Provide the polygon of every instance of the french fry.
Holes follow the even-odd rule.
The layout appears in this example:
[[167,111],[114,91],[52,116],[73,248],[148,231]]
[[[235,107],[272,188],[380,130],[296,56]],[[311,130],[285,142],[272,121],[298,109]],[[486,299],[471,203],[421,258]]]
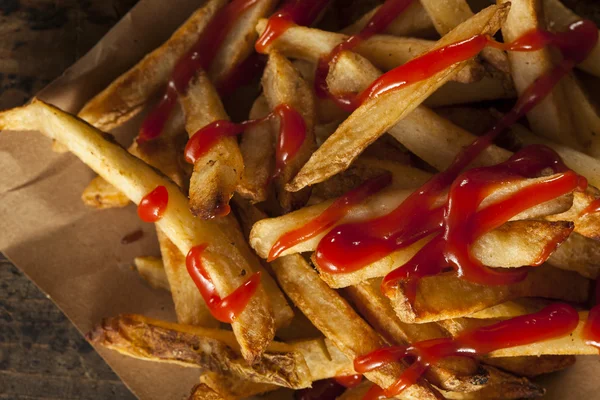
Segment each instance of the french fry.
[[393,306],[401,321],[409,323],[420,323],[437,321],[465,316],[492,306],[511,300],[523,297],[542,297],[578,303],[582,303],[587,300],[590,289],[590,281],[574,272],[566,271],[546,265],[531,270],[526,278],[521,282],[509,285],[488,286],[469,282],[447,273],[420,279],[417,283],[416,296],[414,300],[408,299],[405,294],[402,282],[389,295]]
[[[347,35],[300,26],[295,26],[289,28],[269,45],[268,51],[276,51],[287,57],[309,61],[315,63],[322,57],[327,56],[338,44],[347,39]],[[357,46],[354,51],[362,55],[378,67],[384,70],[389,70],[405,63],[416,56],[432,49],[436,42],[423,39],[409,38],[380,35],[375,35]],[[475,61],[471,60],[465,63],[465,68],[449,79],[465,83],[475,82],[484,75],[484,68]],[[262,33],[266,26],[267,20],[260,20],[257,26],[257,32]]]
[[[559,32],[565,31],[571,23],[581,20],[581,17],[577,15],[572,11],[566,7],[558,0],[543,0],[544,15],[547,27],[551,30]],[[600,77],[600,44],[597,44],[588,57],[588,58],[578,65],[579,68],[593,75]]]
[[85,189],[81,196],[83,203],[87,206],[99,209],[120,208],[127,206],[130,202],[128,198],[123,193],[107,182],[102,178],[98,176],[93,179],[92,180]]
[[[527,118],[534,132],[539,135],[570,146],[576,149],[582,149],[576,138],[576,127],[563,83],[559,82],[554,88],[537,106],[527,113]],[[520,94],[533,82],[543,74],[553,68],[553,60],[549,48],[532,52],[509,52],[508,56],[516,89]],[[525,33],[534,29],[545,29],[545,23],[542,18],[542,0],[512,0],[511,9],[502,27],[502,33],[505,41],[513,41]],[[509,0],[500,0],[499,4],[507,4]]]
[[580,82],[572,73],[563,78],[562,83],[573,114],[578,142],[581,144],[586,153],[596,158],[600,157],[600,141],[596,138],[600,131],[600,117],[596,106],[590,100],[582,88]]
[[93,345],[100,345],[132,357],[157,362],[166,362],[185,366],[205,369],[241,379],[293,388],[308,387],[313,380],[332,377],[334,373],[353,373],[352,362],[345,357],[329,343],[319,339],[290,344],[272,342],[257,363],[251,365],[241,356],[239,347],[234,334],[230,331],[178,324],[157,320],[138,315],[124,315],[105,319],[86,336]]
[[[80,120],[37,99],[33,99],[29,105],[0,113],[0,128],[6,130],[38,130],[48,137],[58,140],[69,147],[70,151],[101,176],[128,196],[131,201],[138,204],[144,196],[159,186],[166,186],[169,196],[169,205],[157,225],[178,248],[183,254],[187,254],[192,247],[205,243],[207,247],[202,257],[202,263],[208,275],[212,280],[220,297],[228,294],[244,283],[246,279],[245,275],[254,271],[236,247],[232,245],[223,230],[215,223],[198,220],[189,212],[186,198],[176,185],[139,159],[134,157],[121,147],[111,141],[111,137]],[[267,295],[263,288],[259,287],[245,309],[232,324],[233,330],[240,344],[244,357],[250,362],[257,360],[274,336],[274,319]]]
[[[435,36],[436,32],[430,17],[420,2],[412,2],[402,13],[387,26],[385,33],[396,36],[407,37],[425,37],[427,38]],[[378,6],[364,15],[351,25],[343,30],[342,32],[349,35],[357,33],[362,30],[379,8]]]
[[221,395],[215,391],[209,386],[202,383],[195,386],[189,396],[188,400],[228,400]]
[[482,310],[469,315],[469,318],[479,319],[506,318],[537,312],[539,311],[552,302],[550,300],[538,298],[522,298],[514,300],[508,301]]
[[[254,203],[258,203],[266,200],[268,193],[269,179],[275,168],[275,134],[270,123],[266,121],[258,125],[249,127],[244,133],[241,139],[240,145],[240,149],[244,162],[244,173],[236,191]],[[265,117],[269,112],[269,107],[264,96],[260,95],[255,102],[250,112],[250,119],[257,119]]]
[[545,355],[543,356],[500,357],[492,358],[486,358],[485,363],[496,367],[502,370],[521,376],[532,378],[542,375],[562,370],[574,364],[576,360],[575,356],[569,355]]
[[[200,377],[200,384],[195,387],[189,400],[213,400],[202,396],[206,396],[204,391],[210,392],[218,394],[218,399],[231,400],[243,399],[252,396],[257,395],[276,390],[279,388],[278,386],[238,379],[214,372],[205,372]],[[194,394],[198,397],[193,397]]]
[[164,268],[162,259],[158,257],[146,256],[142,256],[134,258],[134,264],[140,276],[152,287],[156,289],[161,289],[170,291],[170,287]]
[[151,97],[165,86],[176,63],[192,46],[218,10],[226,4],[227,0],[210,0],[206,5],[194,12],[182,26],[162,45],[142,59],[139,63],[118,78],[108,87],[87,103],[79,113],[79,117],[100,129],[106,131],[121,125],[139,113],[147,104]]
[[[460,62],[426,79],[408,86],[368,100],[357,109],[351,115],[338,129],[313,155],[294,179],[288,186],[289,190],[296,191],[324,180],[346,169],[355,158],[370,144],[396,123],[407,115],[423,102],[427,97],[461,70],[466,62]],[[476,34],[492,34],[496,32],[507,13],[510,6],[506,4],[502,6],[490,6],[459,26],[435,44],[435,49],[439,48],[448,44],[469,38]]]
[[[473,16],[473,13],[466,0],[437,1],[435,0],[423,0],[422,4],[430,17],[438,33],[442,36],[446,35],[453,29]],[[483,58],[500,71],[505,73],[509,73],[510,69],[506,55],[503,51],[493,48],[486,48],[481,53],[481,57]]]
[[[581,311],[579,314],[579,323],[573,332],[568,335],[561,337],[538,342],[526,345],[507,348],[494,351],[485,356],[490,358],[501,357],[541,356],[544,355],[598,355],[598,349],[593,346],[586,344],[586,340],[582,337],[582,331],[585,323],[588,317],[588,311]],[[440,322],[451,334],[456,335],[468,329],[475,329],[479,327],[488,325],[500,321],[495,319],[484,320],[465,318],[459,318]]]
[[486,71],[485,75],[478,81],[470,83],[464,83],[452,81],[446,83],[427,98],[423,104],[429,107],[433,108],[495,100],[512,99],[516,97],[516,92],[511,77],[501,73]]
[[[350,359],[382,347],[385,343],[381,337],[361,318],[339,294],[330,288],[320,279],[318,275],[299,254],[278,258],[271,263],[277,279],[283,290],[312,323]],[[369,379],[384,388],[393,384],[403,371],[405,366],[398,362],[392,362],[364,375]],[[399,398],[406,399],[434,399],[439,398],[438,392],[421,379],[417,384],[407,388]],[[247,225],[247,229],[258,220],[265,217],[260,211],[248,204],[240,204],[242,224]]]
[[573,232],[561,245],[548,259],[549,264],[562,269],[574,271],[587,278],[592,279],[597,279],[600,274],[600,243],[596,240],[584,237],[583,235]]
[[[236,138],[232,137],[226,137],[221,139],[204,154],[195,161],[189,189],[190,209],[194,215],[203,219],[210,219],[223,214],[228,210],[228,203],[240,181],[244,172],[243,159]],[[206,74],[201,71],[190,85],[187,92],[180,100],[186,116],[186,130],[191,138],[199,130],[209,124],[218,120],[229,120],[217,93]]]
[[186,262],[185,257],[178,248],[157,225],[157,235],[163,261],[164,271],[170,288],[177,317],[177,321],[182,324],[199,326],[211,328],[217,328],[220,324],[211,314],[206,304],[194,282],[190,277],[186,267]]
[[[305,121],[305,140],[292,159],[288,160],[274,180],[279,202],[284,211],[289,212],[304,205],[310,196],[310,189],[299,193],[290,193],[285,188],[310,157],[316,146],[314,132],[314,127],[316,123],[316,109],[311,87],[303,79],[291,62],[277,52],[272,51],[269,55],[269,59],[262,78],[262,85],[265,97],[270,108],[273,109],[279,105],[286,104],[299,113]],[[274,131],[278,132],[280,122],[278,118],[272,124]]]

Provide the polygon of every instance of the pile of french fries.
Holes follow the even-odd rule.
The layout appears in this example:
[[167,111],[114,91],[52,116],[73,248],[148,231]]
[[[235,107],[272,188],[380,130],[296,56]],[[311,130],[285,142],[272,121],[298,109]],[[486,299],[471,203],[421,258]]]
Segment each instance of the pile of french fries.
[[[553,148],[570,168],[587,178],[590,186],[530,209],[477,240],[472,249],[473,256],[490,268],[516,268],[535,265],[548,244],[560,238],[560,244],[544,265],[534,268],[523,282],[499,286],[476,285],[449,273],[420,279],[414,300],[398,290],[389,298],[379,290],[383,276],[408,261],[427,242],[427,238],[388,255],[358,271],[333,274],[310,260],[320,240],[333,226],[284,250],[277,259],[266,261],[273,246],[281,236],[315,219],[342,194],[383,173],[391,174],[391,185],[352,208],[337,224],[385,216],[437,172],[447,168],[459,152],[492,124],[515,98],[558,61],[553,49],[519,53],[490,48],[422,81],[368,101],[350,114],[314,94],[315,64],[341,42],[364,27],[380,5],[361,16],[366,2],[356,1],[343,6],[352,20],[340,22],[335,6],[330,5],[313,26],[292,25],[268,46],[262,80],[222,99],[217,88],[254,50],[256,40],[281,2],[274,0],[258,0],[233,22],[209,69],[197,71],[185,93],[181,93],[160,137],[149,141],[134,140],[125,150],[109,133],[155,105],[177,61],[190,49],[228,0],[208,0],[165,42],[93,98],[74,116],[35,98],[27,105],[0,113],[0,130],[39,131],[78,157],[99,175],[82,192],[84,204],[99,209],[139,204],[143,197],[160,185],[168,190],[168,207],[155,225],[162,257],[139,256],[134,261],[140,276],[153,287],[171,292],[178,323],[159,321],[139,315],[123,315],[104,319],[88,336],[91,342],[139,359],[197,367],[200,378],[189,399],[239,399],[270,392],[283,399],[285,389],[306,390],[316,381],[356,374],[353,359],[383,347],[456,336],[463,332],[536,311],[556,300],[576,304],[580,312],[580,324],[571,336],[496,351],[479,358],[447,357],[429,368],[422,379],[402,392],[399,399],[513,399],[541,397],[546,391],[530,379],[574,364],[576,355],[593,355],[599,352],[579,335],[587,318],[592,285],[600,272],[600,213],[581,213],[600,197],[600,116],[579,78],[600,79],[600,45],[575,70],[567,75],[521,124],[513,125],[503,138],[511,150],[537,142]],[[481,34],[500,34],[508,42],[535,28],[562,32],[579,17],[556,0],[500,0],[494,5],[463,0],[415,0],[386,30],[336,57],[326,80],[332,94],[360,93],[382,74],[428,51]],[[237,114],[252,119],[262,118],[282,103],[292,106],[303,117],[307,136],[296,157],[273,179],[279,120],[271,119],[250,127],[239,137],[224,138],[191,165],[184,162],[184,145],[199,129]],[[201,260],[220,297],[226,297],[258,271],[262,282],[243,311],[228,325],[214,318],[186,268],[186,255],[198,244],[207,245]],[[385,388],[394,383],[408,366],[404,361],[393,361],[367,373],[361,385],[345,390],[340,399],[361,399],[373,384]],[[495,165],[511,157],[512,151],[492,144],[471,166]],[[509,183],[489,195],[488,204],[537,180],[533,178],[525,182]],[[230,215],[209,218],[232,205]]]

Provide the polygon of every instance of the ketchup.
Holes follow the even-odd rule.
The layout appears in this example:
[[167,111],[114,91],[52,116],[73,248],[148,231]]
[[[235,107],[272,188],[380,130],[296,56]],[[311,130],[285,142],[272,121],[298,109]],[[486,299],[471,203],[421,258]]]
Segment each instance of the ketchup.
[[580,213],[580,217],[581,217],[598,212],[600,212],[600,199],[595,199]]
[[177,102],[178,95],[186,92],[191,81],[199,70],[208,68],[214,59],[223,41],[240,14],[255,4],[259,0],[234,0],[219,10],[205,28],[200,36],[189,51],[178,60],[172,72],[163,96],[159,102],[151,111],[142,124],[137,141],[142,142],[154,139],[160,136],[169,117]]
[[334,380],[339,384],[345,387],[346,388],[352,388],[357,386],[362,382],[363,376],[360,374],[353,374],[355,375],[341,376],[335,377]]
[[165,186],[159,186],[143,197],[138,206],[137,211],[140,219],[145,222],[156,222],[161,219],[168,204],[168,192]]
[[260,282],[260,272],[255,273],[239,287],[225,298],[221,298],[218,294],[215,286],[203,267],[201,259],[203,253],[207,246],[205,245],[199,245],[191,249],[186,257],[186,266],[189,274],[199,290],[212,315],[218,320],[225,323],[230,323],[234,321],[239,314],[243,311],[257,289]]
[[280,126],[276,151],[276,168],[274,176],[278,175],[289,161],[294,158],[304,142],[306,135],[306,126],[303,117],[294,109],[286,104],[280,104],[269,114],[262,119],[244,121],[240,123],[235,123],[225,120],[216,121],[202,128],[194,134],[188,142],[185,149],[185,157],[188,162],[193,164],[201,157],[209,151],[221,138],[239,135],[248,128],[276,117],[280,119]]
[[338,396],[342,395],[346,389],[345,387],[336,381],[336,379],[326,379],[324,380],[320,380],[312,383],[312,387],[295,391],[294,396],[295,400],[334,400],[338,398]]
[[407,358],[415,360],[411,366],[407,368],[396,382],[384,390],[375,386],[371,389],[366,398],[377,399],[381,396],[390,397],[396,396],[409,386],[415,383],[428,369],[433,364],[444,358],[456,356],[477,357],[501,349],[526,345],[541,341],[562,337],[574,331],[578,324],[579,320],[578,312],[571,306],[563,303],[555,303],[536,313],[521,316],[463,333],[453,338],[432,339],[415,343],[407,347],[396,346],[379,349],[355,359],[354,367],[357,372],[364,373],[371,371],[391,362]]
[[281,253],[297,244],[309,239],[317,235],[332,226],[346,215],[351,209],[355,205],[361,202],[368,197],[378,192],[388,186],[392,180],[391,174],[387,173],[369,180],[335,200],[325,211],[305,225],[299,228],[286,233],[278,239],[271,249],[267,261],[271,261],[280,256]]
[[312,24],[323,10],[330,2],[330,0],[287,0],[279,10],[269,18],[265,29],[255,44],[255,48],[258,53],[266,54],[268,46],[290,27],[296,25],[306,26]]
[[[330,65],[336,62],[338,57],[341,52],[353,49],[362,42],[379,33],[385,30],[389,24],[411,4],[414,0],[387,0],[370,19],[365,27],[358,33],[349,37],[344,41],[336,46],[327,56],[323,57],[318,60],[314,83],[315,91],[318,96],[322,98],[330,97],[330,93],[327,86],[326,79],[330,69]],[[340,98],[331,97],[344,109],[348,108],[348,103]]]

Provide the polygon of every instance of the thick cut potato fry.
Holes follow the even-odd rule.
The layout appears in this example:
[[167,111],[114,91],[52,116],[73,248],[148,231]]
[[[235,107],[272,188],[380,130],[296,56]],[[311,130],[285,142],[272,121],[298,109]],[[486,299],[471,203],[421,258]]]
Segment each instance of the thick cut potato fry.
[[242,379],[294,388],[308,387],[313,380],[328,378],[339,372],[352,373],[352,362],[341,354],[329,343],[319,339],[290,344],[272,342],[258,362],[252,365],[241,357],[238,344],[233,333],[225,330],[204,328],[161,321],[138,315],[124,315],[105,319],[86,336],[92,344],[103,346],[129,356],[150,361],[174,363],[188,367],[200,368]]
[[[266,121],[258,125],[249,127],[242,136],[240,144],[240,150],[242,154],[244,162],[244,173],[236,191],[254,203],[258,203],[266,200],[268,195],[269,179],[273,172],[275,167],[275,148],[276,136],[270,123]],[[265,98],[261,95],[255,102],[250,112],[250,119],[259,119],[265,117],[269,112],[269,107]]]
[[[428,0],[422,0],[421,3],[429,15],[438,33],[442,36],[446,35],[453,29],[473,16],[473,13],[466,0],[452,0],[448,1]],[[500,71],[508,74],[510,71],[506,54],[501,50],[493,48],[487,48],[482,51],[481,56]]]
[[578,141],[586,153],[596,158],[600,157],[600,141],[597,137],[600,133],[600,118],[597,107],[592,103],[587,94],[583,90],[579,81],[572,73],[563,78],[562,82],[569,104],[572,105],[571,110],[573,114],[574,122],[577,129],[576,133]]
[[[357,109],[351,115],[325,143],[317,150],[292,182],[288,185],[288,189],[295,191],[322,181],[346,169],[355,158],[370,144],[390,128],[416,108],[432,93],[460,71],[466,62],[459,62],[429,78],[405,87],[368,100]],[[510,6],[506,4],[502,6],[490,6],[459,26],[435,44],[435,49],[469,38],[477,34],[494,34],[506,15]]]
[[[580,144],[577,140],[576,133],[577,132],[570,105],[568,101],[563,83],[559,82],[549,94],[534,108],[527,115],[529,123],[536,134],[570,146],[580,150]],[[508,56],[515,86],[520,95],[526,88],[542,75],[553,68],[553,60],[549,47],[535,52],[509,52]],[[508,42],[515,40],[527,32],[536,29],[545,29],[542,13],[542,0],[510,0],[511,9],[502,27],[503,39]],[[500,4],[508,4],[509,0],[499,0]]]
[[120,208],[127,206],[130,202],[126,195],[107,182],[102,178],[98,176],[93,179],[84,190],[81,197],[84,204],[87,206],[99,209]]
[[[304,205],[310,196],[310,189],[299,193],[290,193],[284,188],[296,175],[310,157],[316,146],[314,131],[316,120],[316,109],[312,89],[295,68],[290,61],[277,52],[271,52],[262,79],[262,84],[264,95],[271,110],[282,104],[286,104],[299,113],[305,121],[305,137],[301,146],[293,157],[287,161],[273,181],[277,191],[277,195],[280,205],[286,213]],[[271,121],[275,132],[279,132],[280,120]],[[278,137],[277,141],[282,140]]]
[[[232,137],[226,137],[221,139],[204,154],[196,160],[190,183],[189,195],[190,199],[190,208],[193,214],[203,219],[211,219],[224,213],[229,208],[228,203],[240,181],[244,172],[244,162],[236,138]],[[218,120],[227,120],[228,118],[218,95],[205,72],[200,72],[191,84],[187,92],[180,100],[186,116],[186,130],[191,138],[199,130],[209,124]]]
[[142,256],[134,258],[134,264],[140,276],[152,287],[156,289],[161,289],[169,291],[171,290],[164,267],[162,259],[158,257],[148,256]]
[[575,356],[569,355],[546,355],[542,356],[501,357],[485,358],[485,364],[491,365],[508,372],[524,377],[531,378],[550,373],[560,371],[573,365],[576,361]]
[[[420,1],[414,1],[395,19],[387,26],[385,33],[396,36],[413,37],[431,37],[435,36],[436,32],[430,17],[422,5]],[[367,24],[379,8],[378,6],[364,15],[350,26],[344,29],[342,33],[349,34],[354,34],[360,32]]]
[[[575,330],[570,334],[562,337],[538,342],[526,345],[502,349],[491,352],[486,357],[492,358],[499,357],[513,357],[530,356],[553,355],[598,355],[598,350],[596,347],[586,344],[586,340],[582,336],[583,327],[588,317],[588,311],[579,312],[579,323]],[[439,322],[443,326],[454,336],[466,330],[475,329],[501,321],[492,319],[485,320],[465,318],[457,318],[446,321]]]
[[[567,30],[568,26],[574,22],[581,20],[582,18],[566,7],[558,0],[543,0],[544,15],[547,27],[552,31],[563,32]],[[593,75],[600,77],[600,42],[594,48],[588,58],[578,65],[579,68]]]
[[79,113],[80,118],[103,130],[109,130],[121,125],[136,115],[144,108],[151,97],[165,86],[176,63],[193,45],[209,22],[219,9],[226,4],[227,0],[210,0],[206,5],[199,9],[161,46],[147,55],[135,66],[115,80],[112,84],[89,101]]
[[596,240],[584,237],[583,235],[573,232],[561,245],[548,259],[549,264],[562,269],[574,271],[587,278],[592,279],[597,279],[600,274],[600,243]]
[[[209,371],[200,376],[200,383],[195,389],[192,394],[198,396],[203,396],[204,394],[202,389],[207,388],[211,393],[216,393],[224,400],[234,400],[247,398],[247,397],[261,394],[272,391],[277,390],[279,386],[237,379],[233,377]],[[199,397],[195,398],[191,396],[189,400],[203,400],[207,397]],[[205,386],[202,388],[197,388],[200,386]]]
[[414,300],[410,300],[405,294],[404,284],[400,283],[389,295],[390,299],[395,310],[401,320],[408,323],[421,323],[461,317],[507,301],[523,297],[542,297],[580,303],[587,301],[590,290],[590,281],[574,272],[562,270],[546,265],[531,270],[525,280],[518,283],[507,285],[489,286],[472,283],[457,277],[451,273],[442,274],[421,279],[417,283],[416,296]]
[[[347,39],[348,35],[299,26],[289,28],[270,45],[268,51],[277,51],[287,57],[308,61],[315,63],[321,58],[329,55],[336,45]],[[423,39],[410,38],[381,35],[375,35],[357,46],[354,50],[368,59],[375,65],[384,70],[389,70],[405,63],[416,56],[432,49],[436,42]],[[475,82],[483,77],[485,71],[482,65],[473,60],[469,60],[463,69],[450,79],[465,83]],[[266,26],[267,20],[260,20],[257,26],[258,33],[262,33]]]
[[[352,308],[340,295],[325,284],[302,256],[296,254],[290,256],[282,257],[271,262],[276,277],[283,290],[294,303],[323,334],[335,344],[345,355],[351,359],[370,352],[385,345],[384,341]],[[371,372],[364,374],[368,379],[385,388],[393,384],[403,371],[405,366],[397,361],[385,365]],[[402,393],[401,399],[435,399],[440,398],[438,392],[421,379],[417,384],[409,387]],[[247,229],[258,220],[266,216],[248,203],[241,203],[239,208],[242,224],[247,225]]]
[[197,287],[187,272],[185,256],[181,252],[159,227],[157,227],[157,235],[164,265],[164,272],[168,280],[174,304],[178,322],[182,324],[199,326],[213,328],[219,327],[220,323],[211,314]]
[[[137,204],[141,201],[142,197],[154,190],[157,186],[166,186],[169,196],[169,204],[162,217],[156,224],[179,249],[183,254],[187,254],[192,247],[204,244],[208,245],[202,256],[203,266],[215,285],[218,294],[224,297],[244,283],[253,270],[251,266],[236,246],[232,245],[226,234],[216,223],[198,220],[189,212],[187,200],[176,185],[143,162],[130,154],[124,149],[111,141],[112,137],[76,118],[35,98],[29,105],[0,113],[0,129],[25,131],[34,129],[68,146],[69,150],[96,172],[128,196],[130,200]],[[241,347],[243,356],[251,362],[255,362],[274,336],[274,322],[273,313],[266,293],[260,285],[256,292],[243,312],[237,317],[232,326]]]
[[552,302],[551,300],[536,298],[523,298],[509,301],[490,307],[469,315],[469,318],[480,319],[503,318],[508,318],[521,315],[537,312],[539,311]]

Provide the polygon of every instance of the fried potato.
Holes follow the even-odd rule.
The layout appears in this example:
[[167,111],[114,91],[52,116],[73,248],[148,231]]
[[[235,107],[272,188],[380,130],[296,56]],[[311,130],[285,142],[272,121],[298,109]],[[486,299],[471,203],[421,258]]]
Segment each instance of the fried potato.
[[203,393],[203,389],[208,389],[209,392],[216,393],[224,400],[234,400],[248,398],[246,397],[257,395],[276,390],[279,388],[278,386],[238,379],[233,377],[213,372],[205,372],[200,377],[200,384],[194,388],[193,395],[200,396],[195,398],[191,395],[189,400],[210,400],[203,396],[207,396]]
[[[597,355],[599,350],[595,347],[587,344],[585,340],[582,336],[582,331],[585,323],[588,317],[588,311],[579,312],[579,323],[573,332],[568,335],[561,337],[538,342],[526,345],[507,348],[494,351],[485,356],[489,358],[504,357],[538,356],[545,355]],[[459,318],[451,320],[439,322],[454,335],[456,335],[466,330],[475,329],[479,327],[489,325],[499,321],[494,319],[484,320],[465,318]]]
[[[410,4],[402,13],[387,26],[385,33],[395,36],[408,37],[431,37],[435,36],[436,32],[430,17],[419,1],[415,1]],[[376,7],[364,15],[350,26],[341,31],[348,35],[360,32],[367,24],[380,7]]]
[[[329,55],[336,45],[347,39],[347,35],[300,26],[294,26],[289,28],[269,45],[268,51],[277,51],[287,57],[309,61],[315,63],[321,58]],[[375,35],[358,45],[354,50],[368,59],[375,65],[384,70],[389,70],[405,63],[416,56],[432,49],[436,43],[430,40],[380,35]],[[450,79],[465,83],[475,82],[483,76],[485,71],[482,65],[473,60],[469,60],[463,69]],[[262,33],[266,27],[267,20],[260,20],[257,26],[257,32]]]
[[[461,70],[466,62],[459,62],[429,78],[403,88],[369,100],[362,104],[314,154],[294,179],[288,186],[289,190],[296,191],[324,180],[346,169],[350,164],[365,148],[419,105],[433,92]],[[459,26],[435,44],[434,49],[469,38],[476,34],[492,34],[496,32],[510,7],[506,4],[502,6],[491,6]]]
[[577,139],[586,153],[596,158],[600,157],[600,141],[597,137],[600,133],[600,117],[596,106],[592,103],[587,94],[583,90],[579,81],[572,73],[563,78],[562,83],[569,103],[571,107],[576,128]]
[[[434,0],[424,0],[421,2],[430,17],[438,33],[442,36],[446,35],[453,29],[473,16],[473,13],[465,0],[438,1]],[[506,55],[503,51],[493,48],[486,48],[481,53],[481,57],[483,58],[500,71],[505,73],[509,73],[510,69]]]
[[[566,7],[558,0],[543,0],[543,8],[546,25],[551,31],[562,32],[567,30],[568,26],[572,23],[582,19],[582,18]],[[578,65],[579,68],[593,75],[600,77],[600,44],[597,44],[587,59]]]
[[539,311],[552,302],[551,300],[536,298],[522,298],[514,300],[508,301],[482,310],[469,315],[469,318],[480,319],[505,318],[537,312]]
[[[246,130],[242,136],[240,144],[240,149],[244,162],[244,172],[241,180],[236,190],[237,193],[250,200],[254,203],[258,203],[266,200],[268,195],[269,180],[275,168],[275,149],[276,135],[268,121],[266,121],[255,126],[251,126]],[[269,112],[269,107],[267,102],[262,94],[254,103],[250,113],[250,119],[259,119],[265,117]]]
[[442,86],[433,93],[422,104],[433,108],[463,104],[476,103],[493,100],[514,99],[516,96],[516,91],[511,77],[502,73],[486,70],[485,74],[480,80],[470,83],[464,83],[452,81],[448,82]]
[[575,225],[575,232],[592,239],[596,240],[600,240],[600,213],[596,212],[587,213],[583,212],[600,197],[600,191],[593,187],[589,187],[585,192],[573,192],[573,206],[563,213],[553,215],[549,215],[544,218],[550,221],[556,221],[560,220],[573,221]]
[[400,283],[390,294],[390,299],[395,310],[401,320],[408,323],[420,323],[437,321],[465,316],[492,306],[511,300],[523,297],[542,297],[578,303],[582,303],[587,300],[590,290],[590,281],[574,272],[557,269],[547,265],[533,268],[525,279],[518,283],[507,285],[487,286],[466,281],[457,277],[452,272],[420,279],[417,283],[415,300],[409,300],[405,294],[404,284]]
[[560,371],[573,365],[576,361],[575,356],[569,355],[545,355],[543,356],[500,357],[490,358],[485,358],[485,363],[496,367],[502,370],[524,377],[531,378],[550,373]]
[[152,287],[156,289],[161,289],[169,291],[171,290],[165,271],[162,259],[158,257],[148,256],[142,256],[134,258],[134,264],[140,276]]
[[[581,148],[576,136],[576,127],[563,83],[559,82],[547,96],[526,115],[534,133],[577,149]],[[535,52],[509,52],[508,57],[510,63],[514,84],[520,95],[526,88],[543,74],[550,70],[554,65],[549,47]],[[542,0],[510,0],[511,9],[502,27],[503,38],[507,42],[515,40],[525,33],[534,29],[545,29],[545,23],[542,18]],[[508,4],[509,0],[500,0],[500,4]]]
[[201,383],[193,387],[192,391],[189,396],[188,400],[229,400],[224,397],[212,389],[212,388],[205,384]]
[[151,97],[165,86],[176,63],[192,46],[218,10],[226,4],[227,0],[210,0],[202,7],[195,11],[181,27],[162,45],[147,55],[131,69],[120,76],[112,84],[89,101],[79,113],[79,117],[100,129],[106,131],[121,125],[139,113],[147,104]]
[[127,206],[130,202],[128,198],[123,193],[107,182],[102,177],[97,176],[90,182],[83,192],[81,197],[84,204],[87,206],[99,209],[120,208]]
[[[216,142],[208,151],[196,160],[190,183],[189,195],[190,199],[190,209],[194,215],[203,219],[210,219],[227,213],[229,209],[228,203],[240,181],[244,172],[244,162],[236,138],[232,137],[225,137]],[[217,93],[206,74],[201,71],[190,85],[187,92],[180,100],[186,116],[186,130],[191,138],[199,130],[209,124],[218,120],[229,120]]]
[[[353,371],[351,361],[339,354],[334,347],[320,339],[291,344],[272,342],[257,363],[249,364],[240,354],[240,349],[233,332],[165,322],[138,315],[123,315],[118,317],[105,319],[86,336],[93,345],[100,345],[132,357],[151,361],[172,363],[184,366],[205,369],[239,379],[294,388],[308,387],[313,380],[331,377],[333,373],[344,371]],[[322,372],[328,372],[323,377]]]
[[[266,100],[271,110],[282,104],[286,104],[299,113],[305,121],[305,139],[295,155],[285,163],[278,175],[274,179],[274,184],[276,188],[279,202],[285,213],[294,210],[304,205],[310,196],[310,189],[297,193],[290,193],[285,188],[310,157],[316,146],[314,131],[314,127],[316,123],[316,109],[312,89],[295,68],[290,61],[277,52],[273,51],[269,53],[269,59],[262,78],[262,86]],[[280,119],[272,120],[273,130],[279,133]],[[278,137],[277,141],[282,140]]]
[[[202,256],[203,266],[213,282],[220,296],[227,295],[246,281],[246,274],[255,272],[236,246],[232,246],[226,234],[216,223],[198,220],[189,212],[186,198],[176,185],[142,161],[129,154],[126,150],[111,141],[112,137],[105,134],[75,117],[64,112],[35,98],[29,105],[0,113],[0,129],[9,130],[38,130],[48,137],[58,140],[69,147],[70,151],[101,176],[128,196],[131,201],[138,204],[144,196],[159,186],[164,186],[168,189],[169,203],[162,217],[156,224],[179,249],[183,254],[187,254],[192,247],[205,243],[207,247]],[[242,349],[243,356],[251,362],[256,361],[274,336],[274,322],[273,313],[266,293],[263,288],[259,287],[245,309],[232,324],[233,329]]]
[[574,232],[561,245],[548,259],[549,264],[562,269],[574,271],[587,278],[592,279],[597,279],[600,274],[600,243],[596,240],[584,237],[584,236]]
[[[327,286],[301,255],[296,254],[276,259],[271,263],[277,279],[283,290],[294,303],[322,333],[336,345],[345,355],[351,359],[370,352],[385,345],[384,341],[352,308],[338,293]],[[367,378],[382,387],[387,387],[393,384],[399,377],[406,366],[398,362],[392,362],[365,374]],[[438,393],[425,381],[421,380],[416,384],[407,388],[399,398],[406,399],[435,399],[440,398]],[[242,223],[250,226],[259,219],[264,217],[259,210],[248,204],[242,206]]]

